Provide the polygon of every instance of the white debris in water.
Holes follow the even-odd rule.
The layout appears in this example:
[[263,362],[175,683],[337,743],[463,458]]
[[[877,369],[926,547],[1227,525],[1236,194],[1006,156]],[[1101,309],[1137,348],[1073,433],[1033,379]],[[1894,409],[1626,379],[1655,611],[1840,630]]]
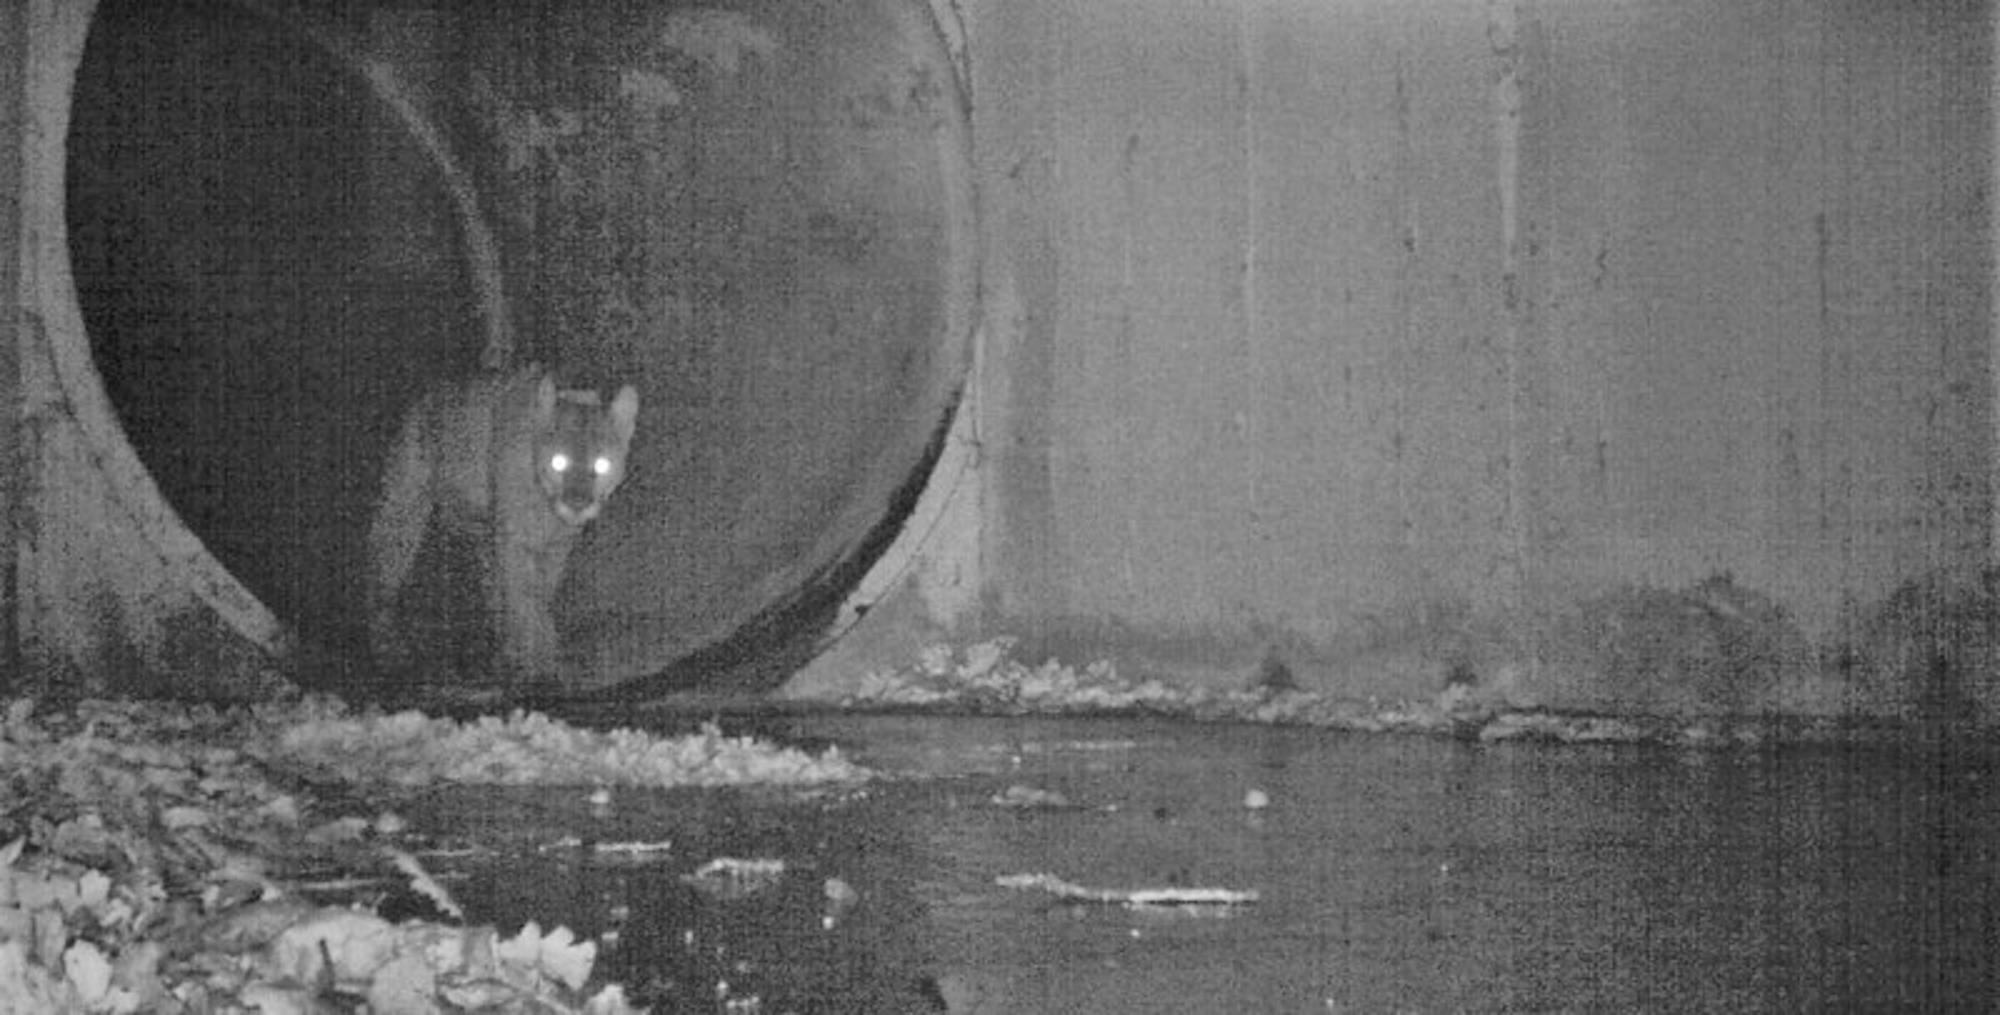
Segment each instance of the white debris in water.
[[1177,905],[1200,906],[1239,905],[1257,902],[1260,896],[1256,890],[1238,890],[1208,887],[1172,887],[1129,889],[1090,888],[1044,873],[999,876],[995,883],[1002,887],[1043,890],[1065,900],[1143,907]]
[[752,858],[718,857],[705,863],[692,872],[682,875],[680,880],[706,895],[723,900],[735,900],[772,888],[780,881],[787,869],[786,861],[778,858]]

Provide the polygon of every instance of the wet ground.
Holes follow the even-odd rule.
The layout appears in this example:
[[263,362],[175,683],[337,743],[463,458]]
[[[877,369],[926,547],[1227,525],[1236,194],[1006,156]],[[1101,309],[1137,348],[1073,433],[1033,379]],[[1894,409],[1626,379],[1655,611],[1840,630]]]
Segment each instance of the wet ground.
[[[2000,751],[1935,743],[1694,748],[1534,744],[1166,721],[812,715],[727,721],[725,728],[813,746],[831,742],[888,777],[863,788],[813,796],[762,790],[619,792],[607,804],[557,790],[438,790],[409,804],[408,816],[439,845],[480,849],[428,856],[474,920],[513,924],[529,915],[612,941],[598,967],[657,1011],[1082,1012],[1993,1010],[2000,1001]],[[1129,908],[996,884],[1004,876],[1037,872],[1099,889],[1225,888],[1259,893],[1251,904]],[[715,857],[783,862],[783,871],[692,881],[686,876]],[[590,843],[666,848],[592,850]]]

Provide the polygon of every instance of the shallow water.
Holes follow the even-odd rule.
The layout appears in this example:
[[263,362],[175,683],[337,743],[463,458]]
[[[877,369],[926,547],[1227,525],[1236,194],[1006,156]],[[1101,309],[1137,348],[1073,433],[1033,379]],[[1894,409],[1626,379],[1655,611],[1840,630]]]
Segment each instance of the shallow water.
[[[501,851],[480,860],[437,859],[472,919],[511,925],[530,915],[590,934],[617,932],[599,967],[659,1010],[1048,1012],[1531,1011],[1994,1010],[2000,984],[2000,751],[1928,744],[1703,749],[1498,743],[1165,721],[811,716],[766,718],[724,727],[809,744],[833,743],[890,777],[861,791],[809,797],[770,791],[627,792],[594,814],[579,794],[441,792],[412,810],[419,827]],[[1145,909],[1064,901],[1044,892],[997,886],[998,876],[1041,872],[1097,888],[1217,887],[1260,892],[1254,905]],[[680,877],[714,856],[784,859],[787,870],[774,883],[738,893],[701,892]],[[643,860],[542,846],[566,833],[615,842],[672,840],[672,849]],[[992,800],[1013,785],[1061,793],[1069,807],[1011,808]],[[829,901],[829,881],[852,888],[856,902]],[[1244,806],[1255,789],[1269,805]]]

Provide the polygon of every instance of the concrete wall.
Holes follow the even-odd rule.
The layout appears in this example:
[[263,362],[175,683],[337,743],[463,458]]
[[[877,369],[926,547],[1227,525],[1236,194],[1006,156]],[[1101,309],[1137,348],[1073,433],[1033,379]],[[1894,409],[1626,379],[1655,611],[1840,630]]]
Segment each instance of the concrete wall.
[[1305,683],[1351,695],[1428,695],[1453,675],[1547,704],[1894,709],[1943,694],[1993,703],[1991,544],[1991,30],[1983,5],[1647,0],[1637,3],[975,0],[959,4],[970,57],[988,246],[988,318],[980,383],[977,608],[945,603],[943,621],[963,635],[1017,633],[1028,649],[1228,684],[1278,661]]

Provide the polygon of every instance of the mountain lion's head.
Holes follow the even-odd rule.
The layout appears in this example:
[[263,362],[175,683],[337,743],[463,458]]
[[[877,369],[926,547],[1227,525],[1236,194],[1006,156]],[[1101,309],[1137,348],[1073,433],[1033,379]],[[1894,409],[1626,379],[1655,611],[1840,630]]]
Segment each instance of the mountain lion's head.
[[536,477],[555,514],[566,523],[579,526],[595,518],[623,479],[628,450],[635,428],[638,399],[634,387],[623,386],[607,407],[594,390],[559,389],[552,377],[544,376],[539,383],[535,404]]

